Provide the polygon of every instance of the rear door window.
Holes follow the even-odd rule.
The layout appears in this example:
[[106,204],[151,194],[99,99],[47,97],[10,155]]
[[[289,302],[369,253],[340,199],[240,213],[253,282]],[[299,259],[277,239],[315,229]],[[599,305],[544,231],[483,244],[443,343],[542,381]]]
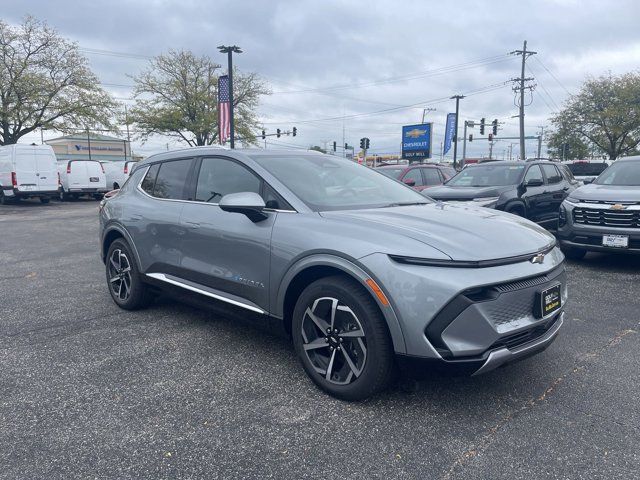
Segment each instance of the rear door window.
[[407,180],[410,179],[414,180],[415,182],[414,186],[424,186],[424,183],[421,172],[421,169],[417,168],[415,168],[407,171],[402,180],[405,184]]
[[562,181],[562,177],[556,167],[553,165],[543,164],[545,165],[541,165],[546,177],[549,184],[554,184],[558,183]]
[[422,172],[425,179],[425,184],[429,186],[439,185],[442,184],[442,179],[439,172],[437,168],[422,168]]
[[544,183],[544,179],[539,165],[534,165],[529,168],[524,178],[524,182],[526,185],[529,181],[534,180],[539,180],[543,183]]
[[155,182],[160,165],[161,164],[153,164],[148,170],[146,175],[141,184],[141,188],[150,195],[152,195]]
[[231,193],[248,192],[261,193],[261,179],[243,166],[231,160],[219,158],[203,158],[198,176],[195,200],[203,202],[218,203],[223,196]]
[[161,163],[156,179],[153,191],[153,196],[164,199],[183,199],[188,175],[192,159],[178,160],[168,161]]

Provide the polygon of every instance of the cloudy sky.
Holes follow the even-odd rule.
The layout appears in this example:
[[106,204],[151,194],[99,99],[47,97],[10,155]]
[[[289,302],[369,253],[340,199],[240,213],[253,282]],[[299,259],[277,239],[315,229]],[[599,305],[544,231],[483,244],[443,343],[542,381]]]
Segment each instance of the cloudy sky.
[[[1,15],[8,23],[17,23],[28,13],[46,21],[62,34],[78,43],[108,91],[126,103],[131,95],[131,76],[144,68],[150,57],[170,49],[187,49],[226,62],[215,46],[222,44],[237,44],[245,51],[235,59],[238,69],[260,73],[274,93],[263,99],[259,114],[267,130],[298,128],[298,138],[271,139],[268,148],[340,144],[358,144],[359,137],[370,137],[372,153],[398,153],[403,125],[421,122],[424,108],[436,108],[425,117],[434,123],[434,152],[438,152],[443,139],[445,115],[455,107],[450,95],[467,94],[461,102],[461,120],[499,119],[503,124],[498,138],[518,135],[517,109],[509,80],[520,75],[520,57],[508,54],[528,40],[528,48],[539,52],[528,60],[527,76],[534,77],[536,86],[526,111],[526,135],[535,135],[572,92],[576,92],[587,75],[616,74],[637,70],[640,65],[640,35],[637,24],[640,6],[637,0],[438,1],[371,0],[365,1],[279,1],[113,0],[106,2],[26,0],[4,4]],[[145,155],[166,149],[167,139],[157,138],[143,145],[135,142],[133,150]],[[489,142],[476,140],[467,147],[469,156],[487,155]],[[514,140],[496,142],[494,153],[501,157]],[[527,144],[528,155],[535,155],[536,141]],[[169,148],[179,148],[178,142],[169,141]]]

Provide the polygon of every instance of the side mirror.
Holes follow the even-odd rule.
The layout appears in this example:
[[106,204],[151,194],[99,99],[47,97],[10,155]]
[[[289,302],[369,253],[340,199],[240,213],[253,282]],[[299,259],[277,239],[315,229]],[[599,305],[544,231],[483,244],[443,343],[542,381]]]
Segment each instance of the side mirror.
[[541,179],[530,179],[526,184],[527,187],[538,187],[543,185],[544,183],[545,182]]
[[265,204],[261,196],[253,192],[239,192],[237,193],[227,194],[220,199],[218,206],[224,211],[234,213],[240,213],[245,215],[254,223],[265,219],[269,216],[264,212]]
[[412,187],[415,186],[415,180],[411,178],[407,178],[403,180],[403,184],[404,183],[407,185]]

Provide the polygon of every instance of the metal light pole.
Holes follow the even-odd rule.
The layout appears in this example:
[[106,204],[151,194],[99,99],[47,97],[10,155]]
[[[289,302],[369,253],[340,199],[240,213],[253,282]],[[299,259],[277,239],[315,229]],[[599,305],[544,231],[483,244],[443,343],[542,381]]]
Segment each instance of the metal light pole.
[[455,131],[453,140],[454,146],[453,144],[454,149],[453,156],[453,168],[455,169],[457,165],[457,140],[458,130],[459,108],[459,100],[465,97],[462,95],[455,95],[449,98],[456,100],[456,112],[455,110],[456,115],[455,120]]
[[235,134],[234,129],[234,114],[233,91],[233,74],[232,53],[242,53],[242,50],[238,47],[234,45],[232,46],[226,46],[222,45],[217,47],[221,53],[226,53],[228,58],[228,66],[229,88],[229,95],[230,109],[229,113],[230,127],[230,148],[234,149],[235,145],[234,138]]

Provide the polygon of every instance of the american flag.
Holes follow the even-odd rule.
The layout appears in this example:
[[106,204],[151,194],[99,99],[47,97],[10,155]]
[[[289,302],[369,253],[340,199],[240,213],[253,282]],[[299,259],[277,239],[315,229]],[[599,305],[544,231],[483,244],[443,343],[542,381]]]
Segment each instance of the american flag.
[[230,106],[229,83],[229,75],[219,76],[218,83],[218,108],[219,134],[220,144],[224,144],[230,136]]

